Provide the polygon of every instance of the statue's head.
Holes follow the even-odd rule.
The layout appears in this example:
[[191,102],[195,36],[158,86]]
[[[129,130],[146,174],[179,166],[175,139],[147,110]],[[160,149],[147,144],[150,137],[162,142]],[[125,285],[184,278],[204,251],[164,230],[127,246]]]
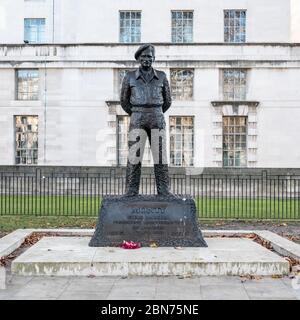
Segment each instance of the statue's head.
[[140,62],[141,67],[147,69],[151,68],[152,64],[155,60],[155,49],[153,45],[151,44],[145,44],[141,46],[138,49],[135,54],[135,59]]

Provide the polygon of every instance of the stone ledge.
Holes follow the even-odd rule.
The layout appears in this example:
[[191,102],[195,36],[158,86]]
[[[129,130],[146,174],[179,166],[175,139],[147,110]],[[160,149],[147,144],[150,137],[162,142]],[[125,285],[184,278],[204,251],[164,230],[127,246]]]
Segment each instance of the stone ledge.
[[0,290],[2,290],[6,289],[6,272],[5,267],[1,267],[0,265]]
[[[300,245],[293,242],[278,235],[274,233],[269,231],[253,230],[202,230],[203,237],[215,237],[213,236],[222,237],[243,236],[251,234],[257,235],[264,240],[269,241],[272,246],[276,252],[282,255],[286,256],[290,256],[299,261],[300,261]],[[8,255],[18,248],[19,248],[26,238],[30,236],[33,233],[49,233],[58,234],[61,236],[82,236],[91,237],[94,233],[95,229],[18,229],[2,238],[0,238],[0,258]]]
[[272,232],[266,230],[264,231],[255,231],[255,234],[262,239],[266,241],[271,242],[270,243],[275,251],[281,255],[291,257],[298,261],[300,264],[300,245],[278,235]]
[[1,238],[0,239],[0,258],[1,258],[10,254],[18,248],[19,248],[26,238],[32,234],[34,230],[32,229],[19,229]]
[[199,247],[195,248],[186,247],[182,248],[164,247],[152,248],[146,247],[135,250],[126,250],[116,247],[88,247],[89,237],[45,237],[12,262],[12,272],[19,275],[30,276],[89,276],[170,276],[187,274],[193,276],[211,276],[230,275],[235,276],[256,275],[266,276],[277,275],[287,275],[289,271],[289,265],[288,261],[249,239],[239,238],[207,238],[208,248]]

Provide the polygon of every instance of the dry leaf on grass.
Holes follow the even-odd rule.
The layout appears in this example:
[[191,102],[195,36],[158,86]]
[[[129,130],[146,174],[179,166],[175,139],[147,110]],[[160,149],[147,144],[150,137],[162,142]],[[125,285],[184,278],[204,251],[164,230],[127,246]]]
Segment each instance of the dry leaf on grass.
[[299,236],[291,235],[283,235],[284,237],[291,241],[294,241],[295,242],[300,240],[300,237]]

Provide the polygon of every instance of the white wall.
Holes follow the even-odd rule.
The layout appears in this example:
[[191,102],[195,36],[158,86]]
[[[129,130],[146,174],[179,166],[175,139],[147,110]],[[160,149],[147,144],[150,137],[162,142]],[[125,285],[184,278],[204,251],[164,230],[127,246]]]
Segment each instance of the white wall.
[[291,25],[291,32],[290,41],[299,43],[300,41],[300,1],[298,0],[291,0],[291,9],[290,13]]
[[298,86],[300,79],[300,74],[299,69],[274,68],[272,69],[258,69],[252,71],[252,85],[250,91],[251,97],[259,98],[260,104],[258,108],[258,159],[257,166],[270,167],[280,167],[283,162],[285,167],[299,167],[300,163],[300,138],[299,134],[300,130],[300,93]]
[[[133,57],[138,45],[90,45],[84,46],[75,44],[92,42],[115,43],[119,42],[119,10],[142,10],[142,42],[171,42],[171,9],[194,9],[194,42],[223,42],[223,9],[247,9],[247,42],[278,42],[299,41],[300,9],[299,1],[291,0],[167,0],[161,1],[155,0],[149,7],[149,0],[113,0],[55,0],[55,24],[53,29],[52,0],[0,0],[0,43],[23,43],[24,28],[23,23],[24,18],[46,18],[48,40],[60,43],[71,43],[71,45],[33,46],[0,46],[0,164],[14,164],[14,115],[39,115],[39,164],[66,165],[111,165],[115,159],[116,136],[115,115],[109,115],[106,100],[117,100],[116,87],[116,69],[137,67]],[[244,67],[249,69],[247,100],[259,101],[257,112],[257,155],[255,167],[299,167],[300,155],[299,141],[300,121],[300,47],[284,45],[189,45],[157,45],[157,59],[155,67],[168,73],[174,67],[191,68],[195,70],[193,101],[175,101],[166,115],[166,121],[170,115],[195,116],[195,166],[214,166],[216,162],[214,153],[215,111],[211,101],[222,100],[222,91],[220,85],[220,69],[228,67]],[[40,68],[40,101],[15,101],[15,72],[17,68]],[[46,142],[46,161],[44,162],[44,148]]]
[[[162,1],[154,0],[149,5],[149,0],[133,0],[129,1],[119,0],[39,0],[26,1],[22,0],[2,0],[0,6],[0,43],[23,43],[24,28],[23,23],[24,18],[46,18],[46,26],[48,42],[65,43],[114,43],[119,42],[119,10],[142,10],[142,42],[171,42],[171,10],[194,10],[194,42],[224,42],[224,32],[223,9],[247,9],[247,42],[280,42],[299,41],[297,30],[299,23],[300,7],[296,0],[215,0],[211,1],[203,0],[166,0]],[[53,2],[54,4],[54,18],[53,15]],[[290,13],[292,9],[292,20]]]
[[[0,164],[14,164],[14,133],[13,115],[39,115],[39,163],[44,164],[44,141],[45,133],[44,112],[46,106],[47,116],[46,127],[47,133],[46,140],[47,160],[45,164],[62,165],[108,165],[110,160],[115,159],[115,154],[108,154],[108,148],[116,146],[116,128],[109,128],[109,121],[116,117],[108,115],[108,106],[104,101],[114,99],[114,77],[116,73],[113,68],[66,68],[49,68],[46,75],[47,93],[46,105],[44,97],[45,73],[43,68],[40,69],[41,101],[15,101],[13,86],[15,71],[10,68],[0,69],[0,135],[1,139],[0,144],[1,149]],[[300,155],[299,140],[300,124],[300,92],[297,87],[300,82],[299,68],[276,68],[271,66],[262,68],[258,65],[251,69],[250,80],[248,84],[248,100],[254,100],[259,101],[257,120],[257,167],[299,167]],[[214,166],[213,134],[214,110],[210,101],[221,100],[222,94],[219,84],[220,68],[199,67],[195,70],[194,89],[194,99],[190,101],[174,101],[172,106],[166,114],[167,124],[169,116],[176,115],[195,116],[195,166]],[[164,71],[169,74],[169,68],[159,68]]]
[[13,0],[15,1],[7,0],[2,0],[0,3],[0,43],[10,44],[11,43],[22,43],[24,36],[24,1],[20,0]]

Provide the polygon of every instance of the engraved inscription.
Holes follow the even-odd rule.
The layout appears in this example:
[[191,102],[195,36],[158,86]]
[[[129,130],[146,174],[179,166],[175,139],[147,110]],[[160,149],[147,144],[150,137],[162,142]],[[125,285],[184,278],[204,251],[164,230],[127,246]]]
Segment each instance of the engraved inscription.
[[156,207],[158,208],[144,207],[141,207],[137,208],[133,208],[131,212],[133,214],[164,214],[166,212],[166,208]]
[[165,201],[157,201],[158,198],[154,196],[145,196],[147,201],[139,201],[139,199],[127,199],[123,197],[119,199],[107,199],[103,202],[100,217],[102,222],[99,226],[99,237],[92,242],[93,245],[106,245],[119,246],[124,240],[138,242],[145,246],[149,246],[153,240],[160,246],[206,246],[197,230],[195,215],[195,205],[192,199],[186,200],[177,199]]

